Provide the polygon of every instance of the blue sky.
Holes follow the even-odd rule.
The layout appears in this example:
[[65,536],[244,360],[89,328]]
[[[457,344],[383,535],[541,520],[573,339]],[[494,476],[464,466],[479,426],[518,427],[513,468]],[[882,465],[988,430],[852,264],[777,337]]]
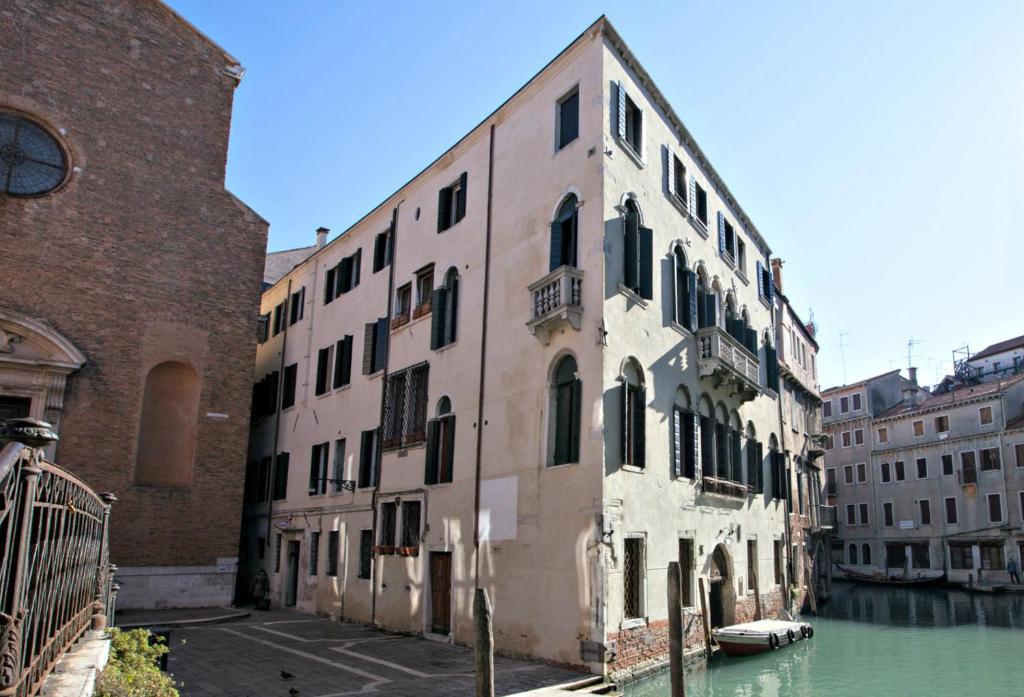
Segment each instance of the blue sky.
[[[778,256],[785,260],[785,291],[805,319],[813,308],[821,348],[820,369],[823,388],[906,365],[907,341],[915,338],[914,360],[926,385],[950,370],[952,349],[969,343],[973,350],[1024,331],[1024,3],[1015,0],[978,2],[554,3],[533,0],[501,3],[170,0],[172,6],[242,62],[248,71],[236,93],[227,179],[228,187],[271,222],[270,251],[309,244],[318,225],[340,233],[432,161],[506,99],[602,13],[607,14],[689,128]],[[843,334],[846,374],[838,345]]]

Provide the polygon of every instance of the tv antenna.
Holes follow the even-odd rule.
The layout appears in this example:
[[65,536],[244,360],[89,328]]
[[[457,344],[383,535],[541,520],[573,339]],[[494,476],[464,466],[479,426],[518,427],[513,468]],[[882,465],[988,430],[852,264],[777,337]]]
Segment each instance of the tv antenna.
[[924,343],[924,340],[918,340],[910,338],[907,343],[907,364],[908,370],[913,367],[913,347],[920,344]]
[[847,375],[845,359],[845,347],[849,345],[844,342],[844,337],[850,336],[850,332],[843,332],[839,334],[839,342],[838,346],[840,350],[841,360],[843,372],[843,384],[847,385]]

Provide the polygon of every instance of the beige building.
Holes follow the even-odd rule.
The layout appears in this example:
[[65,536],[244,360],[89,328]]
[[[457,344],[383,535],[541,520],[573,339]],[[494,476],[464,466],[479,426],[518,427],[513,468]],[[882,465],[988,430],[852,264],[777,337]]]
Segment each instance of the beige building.
[[[666,661],[666,566],[681,560],[687,613],[697,614],[700,581],[708,591],[710,621],[717,626],[753,616],[756,574],[766,615],[781,605],[787,565],[785,461],[780,446],[774,299],[768,246],[651,79],[607,20],[602,17],[482,123],[365,217],[282,275],[263,295],[264,334],[258,349],[243,552],[245,570],[269,572],[274,603],[463,643],[472,643],[471,596],[478,585],[491,594],[497,649],[613,675],[638,674]],[[689,642],[697,648],[702,622],[692,622]]]

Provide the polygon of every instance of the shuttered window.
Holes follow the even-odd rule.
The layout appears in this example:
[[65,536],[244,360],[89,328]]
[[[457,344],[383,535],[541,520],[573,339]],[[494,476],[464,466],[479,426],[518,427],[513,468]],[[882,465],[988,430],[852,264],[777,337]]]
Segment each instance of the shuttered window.
[[328,474],[329,442],[312,445],[310,463],[308,489],[309,496],[326,494]]
[[350,335],[345,335],[342,340],[338,341],[334,348],[334,353],[335,359],[332,385],[334,389],[350,384],[351,380],[351,370],[353,343],[353,337]]
[[557,113],[558,149],[563,148],[577,138],[579,133],[579,92],[577,86],[571,93],[565,96],[559,101]]
[[[289,473],[289,468],[290,454],[286,452],[277,454],[274,466],[274,478],[272,494],[272,498],[276,501],[286,499]],[[267,476],[269,480],[269,470],[270,458],[265,458],[267,469]]]
[[367,579],[371,578],[373,553],[372,547],[373,533],[372,529],[360,530],[359,563],[358,578],[363,579]]
[[378,428],[367,431],[362,431],[361,436],[359,462],[359,471],[357,483],[358,487],[363,488],[374,487],[377,482],[377,450],[379,434]]
[[286,302],[283,302],[274,307],[273,314],[273,329],[272,334],[275,336],[283,330],[285,325],[285,312]]
[[385,317],[366,324],[364,328],[364,340],[363,353],[362,374],[369,375],[384,369],[388,337],[388,319]]
[[332,302],[335,298],[352,290],[360,284],[361,247],[351,255],[342,259],[337,265],[326,272],[324,295],[324,305]]
[[703,476],[715,476],[715,424],[712,418],[705,416],[700,416],[700,442],[701,470]]
[[616,112],[617,134],[619,141],[630,148],[637,155],[642,157],[643,117],[642,111],[628,95],[621,81],[617,86]]
[[297,371],[298,367],[297,362],[285,367],[284,373],[282,401],[282,408],[288,408],[294,406],[296,397],[296,393]]
[[640,225],[639,211],[631,198],[626,204],[626,212],[624,216],[624,268],[623,285],[645,299],[653,299],[653,230]]
[[395,547],[398,505],[394,502],[386,502],[381,505],[380,516],[378,545],[389,547]]
[[676,246],[673,252],[672,260],[673,266],[673,295],[672,304],[674,321],[679,325],[694,332],[698,329],[698,316],[697,307],[698,297],[697,274],[687,268],[684,252],[681,247]]
[[333,481],[333,491],[338,492],[342,490],[345,477],[345,463],[347,454],[346,439],[335,439],[335,449],[334,453],[332,477]]
[[373,273],[379,272],[391,264],[392,252],[392,235],[390,229],[376,235],[374,243],[374,251],[372,269]]
[[622,383],[621,392],[622,414],[623,418],[621,431],[622,451],[622,464],[643,468],[645,464],[645,420],[646,392],[642,387],[628,383]]
[[673,432],[672,475],[677,478],[683,477],[693,480],[696,476],[697,448],[697,416],[691,412],[677,407],[673,407]]
[[573,195],[569,195],[560,207],[556,218],[551,224],[549,270],[552,271],[563,266],[577,267],[577,237],[578,227],[577,198]]
[[450,402],[443,398],[446,405],[438,409],[439,416],[427,423],[427,434],[425,484],[450,483],[453,479],[456,417],[450,413]]
[[443,232],[462,220],[466,212],[466,202],[468,179],[467,173],[463,171],[457,182],[439,190],[438,213],[438,225],[437,232]]
[[945,500],[945,509],[946,523],[950,525],[958,525],[958,517],[957,506],[955,497],[947,497]]
[[761,467],[760,452],[760,444],[756,441],[752,439],[748,439],[747,444],[747,485],[754,491],[760,492]]
[[319,396],[327,392],[329,388],[329,378],[334,349],[334,346],[330,346],[318,350],[317,369],[315,383],[315,395]]
[[554,439],[554,450],[551,464],[556,465],[579,462],[581,406],[582,400],[582,384],[577,375],[577,365],[574,357],[566,356],[560,360],[555,372],[553,389]]
[[437,350],[455,342],[457,333],[456,331],[460,281],[457,271],[452,267],[446,273],[444,286],[433,290],[431,303],[432,307],[431,349]]
[[419,546],[421,534],[421,503],[418,501],[405,501],[401,502],[402,522],[401,533],[399,542],[400,546],[408,548]]
[[295,292],[291,295],[289,325],[294,325],[304,317],[305,293],[305,287],[302,287],[299,291]]
[[424,442],[427,437],[426,423],[429,368],[428,363],[421,363],[388,375],[386,379],[382,447],[383,451],[401,449]]
[[340,535],[339,531],[330,531],[328,539],[328,555],[326,575],[332,577],[337,577],[339,555],[340,551]]

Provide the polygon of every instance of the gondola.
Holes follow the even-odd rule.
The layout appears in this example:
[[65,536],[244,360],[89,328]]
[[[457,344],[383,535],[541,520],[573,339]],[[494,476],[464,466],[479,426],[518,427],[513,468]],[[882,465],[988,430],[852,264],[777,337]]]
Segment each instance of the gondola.
[[931,572],[939,575],[929,575],[924,572],[919,572],[917,577],[908,577],[892,575],[886,575],[879,572],[868,574],[857,572],[837,564],[836,566],[845,576],[847,580],[870,584],[890,586],[909,586],[916,587],[940,585],[946,581],[946,572]]

